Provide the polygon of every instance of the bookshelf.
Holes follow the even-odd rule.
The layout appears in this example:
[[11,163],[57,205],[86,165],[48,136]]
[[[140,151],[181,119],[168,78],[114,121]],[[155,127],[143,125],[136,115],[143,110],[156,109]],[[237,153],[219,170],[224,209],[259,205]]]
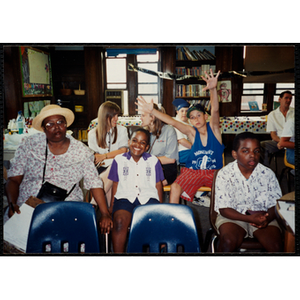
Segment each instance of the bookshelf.
[[209,99],[209,91],[201,91],[206,85],[205,81],[202,80],[201,76],[203,76],[205,71],[209,72],[210,68],[215,72],[216,68],[216,59],[215,55],[206,49],[197,49],[194,47],[176,47],[176,66],[175,73],[180,77],[176,79],[175,94],[175,98],[182,98],[192,104],[196,103],[200,103],[208,109]]
[[[90,121],[88,118],[88,102],[87,95],[75,95],[73,90],[78,90],[80,84],[80,89],[85,90],[86,85],[85,80],[85,64],[84,51],[76,50],[55,50],[53,54],[53,74],[54,94],[56,101],[59,99],[62,106],[71,109],[75,115],[75,119],[73,123],[70,127],[71,130],[76,131],[75,129],[86,129],[88,126]],[[61,89],[71,89],[71,94],[66,94],[62,93]],[[75,107],[80,107],[82,110],[76,110]]]

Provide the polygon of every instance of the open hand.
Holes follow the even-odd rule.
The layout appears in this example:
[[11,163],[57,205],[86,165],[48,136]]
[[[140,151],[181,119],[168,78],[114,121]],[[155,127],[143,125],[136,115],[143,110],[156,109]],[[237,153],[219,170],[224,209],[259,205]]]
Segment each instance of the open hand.
[[210,70],[210,74],[208,74],[205,70],[205,76],[201,76],[204,81],[205,81],[207,85],[206,87],[202,89],[203,91],[208,90],[209,90],[213,89],[217,87],[218,78],[220,73],[220,71],[219,70],[217,74],[214,78],[214,76],[211,68]]
[[139,112],[141,111],[142,112],[151,114],[153,110],[153,100],[152,98],[150,103],[147,103],[145,99],[141,96],[136,99],[138,101],[134,103],[139,107],[135,110]]
[[95,153],[94,156],[95,156],[94,161],[95,165],[98,165],[100,162],[100,165],[102,165],[101,163],[104,161],[107,154],[103,154]]

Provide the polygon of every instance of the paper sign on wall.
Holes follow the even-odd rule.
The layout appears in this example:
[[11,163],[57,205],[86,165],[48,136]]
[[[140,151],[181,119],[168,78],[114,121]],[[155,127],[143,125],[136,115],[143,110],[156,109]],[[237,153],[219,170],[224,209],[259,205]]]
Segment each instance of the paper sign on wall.
[[30,83],[49,84],[50,84],[49,68],[49,64],[48,55],[45,54],[41,52],[34,51],[30,49],[28,49],[28,53],[29,73]]
[[231,81],[229,80],[225,81],[219,81],[217,85],[217,91],[219,102],[232,102],[232,98]]

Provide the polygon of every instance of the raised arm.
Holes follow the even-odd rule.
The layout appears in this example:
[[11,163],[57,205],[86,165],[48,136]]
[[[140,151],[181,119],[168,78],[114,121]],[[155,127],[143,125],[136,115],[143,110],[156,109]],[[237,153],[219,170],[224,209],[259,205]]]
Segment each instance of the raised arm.
[[149,103],[146,102],[144,98],[140,95],[135,103],[138,107],[137,111],[151,114],[155,116],[157,118],[170,125],[174,127],[183,133],[187,135],[188,135],[194,132],[193,126],[187,125],[174,119],[170,116],[157,110],[153,108],[153,100]]
[[210,69],[210,73],[209,75],[206,71],[204,76],[202,76],[202,79],[206,82],[207,86],[202,90],[210,90],[211,115],[210,121],[210,125],[213,132],[215,136],[221,144],[222,142],[221,134],[219,126],[220,119],[219,112],[219,103],[217,93],[217,84],[220,71],[218,71],[217,75],[214,77],[212,70],[213,69]]

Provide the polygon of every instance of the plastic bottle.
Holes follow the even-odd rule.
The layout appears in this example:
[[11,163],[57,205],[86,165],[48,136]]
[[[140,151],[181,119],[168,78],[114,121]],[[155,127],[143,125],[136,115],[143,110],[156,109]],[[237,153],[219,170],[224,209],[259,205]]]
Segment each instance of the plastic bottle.
[[11,130],[12,134],[17,133],[18,133],[18,131],[16,121],[17,120],[13,119],[11,121]]
[[9,133],[11,132],[12,121],[10,120],[9,120],[7,128]]
[[18,112],[17,121],[17,125],[18,133],[21,134],[23,133],[24,127],[24,118],[22,114],[22,111],[20,111]]

